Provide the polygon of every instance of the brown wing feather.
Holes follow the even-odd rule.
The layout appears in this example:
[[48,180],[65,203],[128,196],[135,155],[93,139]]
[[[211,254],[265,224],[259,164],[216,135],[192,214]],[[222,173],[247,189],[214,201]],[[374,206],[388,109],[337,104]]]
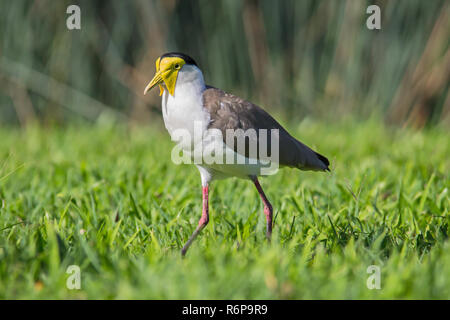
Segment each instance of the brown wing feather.
[[[273,118],[268,113],[258,106],[240,98],[216,88],[208,87],[203,94],[203,101],[204,107],[209,111],[211,118],[209,129],[219,129],[222,133],[225,143],[227,143],[226,134],[226,129],[241,129],[244,131],[254,128],[258,134],[259,129],[268,129],[267,144],[270,151],[271,134],[270,129],[278,129],[279,139],[279,161],[280,165],[298,168],[304,170],[328,170],[329,162],[327,158],[317,153],[293,137]],[[248,157],[249,153],[248,143],[258,143],[260,138],[257,133],[256,142],[247,136],[247,146],[243,155]],[[227,144],[234,148],[235,152],[240,152],[237,149],[236,141],[233,145]]]

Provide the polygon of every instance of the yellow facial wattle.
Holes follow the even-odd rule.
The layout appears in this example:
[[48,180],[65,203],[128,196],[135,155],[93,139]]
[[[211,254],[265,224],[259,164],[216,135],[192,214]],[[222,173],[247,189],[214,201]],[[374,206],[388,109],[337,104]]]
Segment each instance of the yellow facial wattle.
[[173,96],[174,94],[178,73],[185,63],[184,59],[177,57],[166,57],[162,59],[158,58],[156,61],[156,74],[146,88],[145,87],[144,95],[150,90],[157,85],[161,86],[160,87],[160,94],[161,96],[164,90],[162,83],[164,83],[169,93]]
[[[159,72],[160,66],[159,68],[160,62],[160,56],[156,61],[155,63],[156,67],[156,72]],[[163,96],[162,95],[164,91],[164,89],[162,85],[160,83],[159,86],[160,92],[159,96]]]

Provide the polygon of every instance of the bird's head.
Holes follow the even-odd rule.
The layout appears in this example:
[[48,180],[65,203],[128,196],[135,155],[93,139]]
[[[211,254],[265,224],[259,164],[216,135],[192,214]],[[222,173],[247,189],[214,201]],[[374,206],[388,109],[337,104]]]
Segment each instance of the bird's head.
[[144,95],[150,90],[158,84],[160,88],[160,94],[161,96],[164,90],[163,85],[164,84],[170,94],[173,96],[175,91],[175,88],[179,72],[186,66],[197,66],[196,62],[190,57],[181,53],[172,52],[161,55],[156,61],[156,73],[153,78],[147,86],[144,91]]

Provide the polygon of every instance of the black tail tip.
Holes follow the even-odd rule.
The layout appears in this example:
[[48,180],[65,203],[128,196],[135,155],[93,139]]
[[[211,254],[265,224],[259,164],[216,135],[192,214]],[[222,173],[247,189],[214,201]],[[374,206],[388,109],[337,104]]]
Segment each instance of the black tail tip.
[[319,160],[327,167],[323,170],[326,171],[330,172],[330,168],[329,167],[330,163],[328,159],[324,156],[316,152],[315,151],[316,156],[320,159]]

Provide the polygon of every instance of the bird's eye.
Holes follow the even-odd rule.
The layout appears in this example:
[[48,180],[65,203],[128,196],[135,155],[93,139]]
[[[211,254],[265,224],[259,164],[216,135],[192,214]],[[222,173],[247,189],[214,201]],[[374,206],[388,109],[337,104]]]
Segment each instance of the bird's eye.
[[175,69],[180,69],[180,65],[179,64],[175,64],[174,68],[175,66]]

